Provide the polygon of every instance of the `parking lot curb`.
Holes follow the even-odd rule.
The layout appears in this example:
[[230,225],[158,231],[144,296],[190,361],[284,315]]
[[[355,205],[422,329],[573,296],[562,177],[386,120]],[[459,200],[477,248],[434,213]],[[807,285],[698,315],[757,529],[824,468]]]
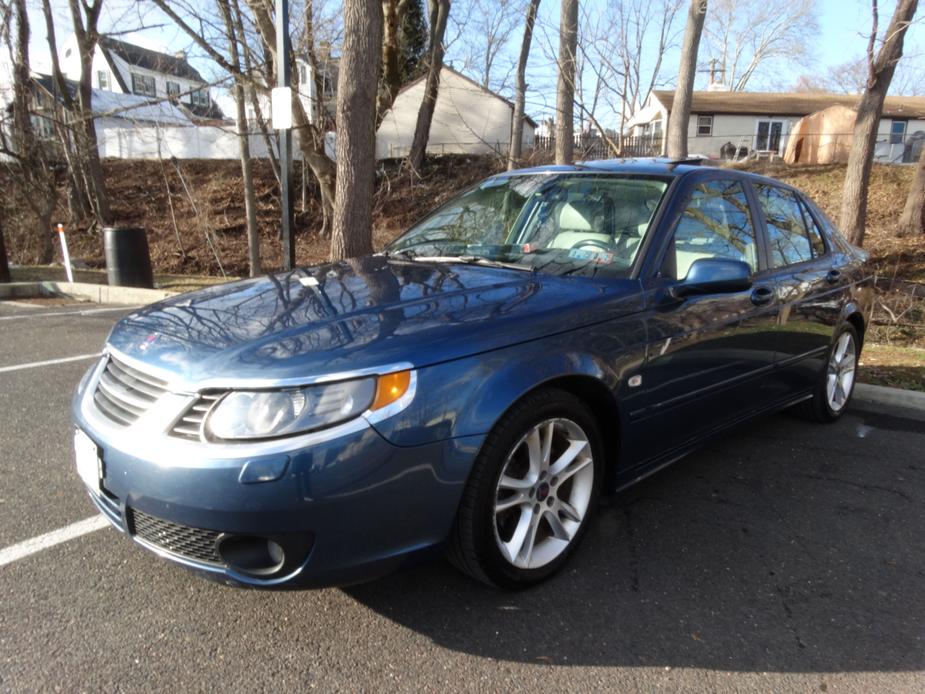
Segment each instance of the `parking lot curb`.
[[119,287],[89,283],[44,281],[40,282],[23,282],[0,284],[0,298],[22,298],[42,296],[66,296],[102,304],[147,304],[176,295],[177,292],[159,289],[149,289],[130,287]]
[[868,384],[858,383],[855,387],[853,396],[855,400],[872,403],[925,411],[925,392],[921,392]]

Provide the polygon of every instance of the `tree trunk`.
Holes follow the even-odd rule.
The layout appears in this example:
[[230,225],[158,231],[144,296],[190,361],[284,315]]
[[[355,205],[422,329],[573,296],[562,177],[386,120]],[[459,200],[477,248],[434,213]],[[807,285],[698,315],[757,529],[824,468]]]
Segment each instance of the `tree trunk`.
[[525,72],[532,41],[532,35],[540,0],[531,0],[527,10],[523,39],[517,67],[515,86],[515,99],[513,111],[510,143],[507,168],[511,171],[521,165],[522,152],[523,124],[525,114],[525,99],[526,89]]
[[80,122],[78,126],[78,149],[83,160],[88,191],[97,220],[102,226],[113,222],[99,156],[98,142],[92,108],[92,63],[98,41],[98,21],[104,0],[96,0],[92,3],[81,3],[84,9],[83,15],[77,0],[70,0],[71,17],[73,22],[81,66],[81,75],[78,87],[78,106]]
[[666,153],[669,158],[684,159],[688,156],[687,140],[693,89],[696,72],[697,55],[707,9],[707,0],[691,0],[681,51],[678,79],[666,134]]
[[8,259],[2,226],[2,220],[0,220],[0,283],[7,283],[11,282],[11,277],[9,267]]
[[391,107],[401,86],[399,20],[399,6],[400,0],[382,0],[383,26],[382,59],[382,75],[380,79],[378,90],[376,116],[376,126],[380,124],[386,113]]
[[874,6],[874,21],[868,51],[869,74],[866,88],[859,101],[843,189],[840,222],[840,230],[854,244],[859,246],[863,244],[866,220],[868,190],[878,126],[881,118],[883,105],[896,65],[902,56],[905,34],[917,8],[917,0],[899,0],[879,52],[874,58],[873,52],[877,30],[876,2]]
[[[243,181],[250,278],[261,274],[259,235],[256,216],[256,200],[249,143],[249,137],[246,113],[246,102],[247,96],[244,83],[241,79],[235,79],[233,93],[236,109],[236,122]],[[221,0],[218,4],[224,21],[231,62],[236,75],[240,73],[241,61],[237,42],[245,37],[237,35],[233,14],[228,0]]]
[[337,186],[334,207],[331,252],[331,260],[337,260],[370,254],[372,250],[372,205],[375,165],[375,138],[379,64],[382,49],[383,17],[381,0],[344,0],[344,41],[340,60],[336,112],[338,130],[336,168]]
[[925,146],[923,146],[915,174],[904,208],[899,221],[898,229],[899,235],[910,235],[925,234]]
[[562,0],[560,24],[555,141],[555,164],[572,164],[574,157],[574,102],[579,0]]
[[430,20],[430,42],[428,58],[428,66],[424,97],[419,109],[409,160],[414,171],[420,171],[424,164],[432,120],[438,95],[440,75],[442,68],[445,47],[443,43],[450,7],[450,0],[428,0]]
[[50,264],[54,258],[51,240],[50,218],[57,202],[57,190],[54,172],[44,156],[44,150],[33,129],[31,104],[32,84],[31,67],[29,54],[30,28],[25,0],[15,0],[14,6],[17,30],[13,54],[14,66],[12,139],[16,158],[15,177],[22,187],[22,193],[28,205],[38,219],[38,248],[37,261],[41,264]]

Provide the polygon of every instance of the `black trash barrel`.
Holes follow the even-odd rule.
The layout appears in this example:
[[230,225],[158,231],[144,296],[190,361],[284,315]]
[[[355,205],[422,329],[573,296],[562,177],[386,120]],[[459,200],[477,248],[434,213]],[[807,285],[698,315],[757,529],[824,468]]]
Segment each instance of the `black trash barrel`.
[[134,287],[153,288],[153,276],[148,244],[145,229],[133,227],[107,227],[103,229],[105,255],[109,285]]

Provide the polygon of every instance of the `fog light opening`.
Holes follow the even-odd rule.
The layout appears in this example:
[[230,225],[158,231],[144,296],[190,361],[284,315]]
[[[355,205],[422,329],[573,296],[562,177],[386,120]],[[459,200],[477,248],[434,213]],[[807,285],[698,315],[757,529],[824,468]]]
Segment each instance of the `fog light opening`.
[[269,539],[251,536],[242,536],[226,535],[219,538],[217,545],[217,550],[219,554],[232,570],[248,575],[259,576],[267,576],[275,573],[281,569],[285,562],[285,552],[280,545]]

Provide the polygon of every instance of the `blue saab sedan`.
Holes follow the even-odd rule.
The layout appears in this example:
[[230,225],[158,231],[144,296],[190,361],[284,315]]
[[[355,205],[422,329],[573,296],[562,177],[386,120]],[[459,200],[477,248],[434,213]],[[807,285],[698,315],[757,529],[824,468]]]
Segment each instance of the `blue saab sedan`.
[[507,588],[531,585],[560,570],[587,530],[599,494],[637,482],[732,425],[788,407],[821,422],[838,419],[849,402],[871,304],[871,283],[861,251],[848,244],[814,204],[791,186],[751,174],[664,160],[628,160],[521,170],[493,176],[438,209],[379,254],[209,288],[140,309],[117,323],[99,360],[82,379],[73,402],[77,468],[97,507],[121,531],[156,554],[229,583],[262,586],[346,584],[374,577],[430,550],[443,548],[453,563],[477,579]]

